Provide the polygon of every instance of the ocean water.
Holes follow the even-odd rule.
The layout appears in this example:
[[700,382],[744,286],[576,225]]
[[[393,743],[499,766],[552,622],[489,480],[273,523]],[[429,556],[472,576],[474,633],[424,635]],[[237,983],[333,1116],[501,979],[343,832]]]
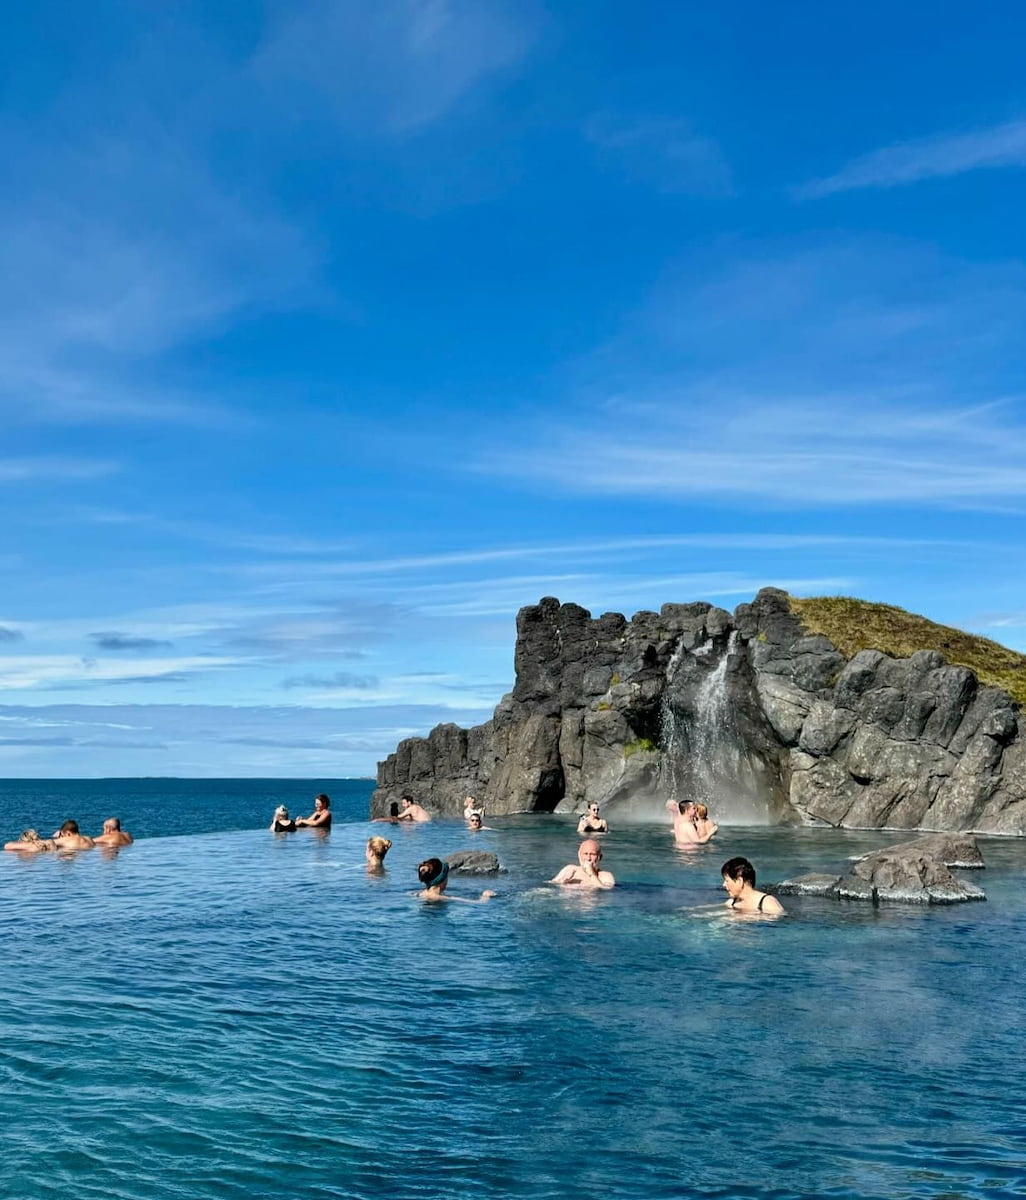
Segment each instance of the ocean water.
[[[724,829],[709,847],[676,852],[662,827],[614,829],[603,848],[621,886],[602,895],[564,893],[541,883],[577,853],[572,821],[558,816],[487,818],[493,829],[471,836],[458,821],[399,828],[365,822],[368,786],[330,835],[272,835],[261,827],[147,837],[117,854],[0,856],[0,895],[9,947],[0,983],[0,1194],[20,1200],[53,1197],[177,1200],[361,1197],[563,1200],[569,1192],[608,1197],[1003,1197],[1026,1193],[1026,1065],[1022,1062],[1025,844],[983,838],[987,903],[924,909],[789,899],[783,920],[739,919],[723,910],[718,867],[736,852],[750,855],[765,880],[827,866],[898,837],[819,830]],[[489,885],[501,894],[487,905],[423,905],[411,896],[420,859],[470,846],[495,850],[509,870],[495,881],[454,878],[449,891],[470,898]],[[262,827],[271,785],[187,782],[217,816],[245,810],[250,785]],[[361,860],[370,831],[393,838],[385,876],[367,876]],[[82,794],[73,788],[50,812],[84,812]],[[301,798],[340,787],[321,780],[298,788]],[[121,816],[143,828],[126,799]]]

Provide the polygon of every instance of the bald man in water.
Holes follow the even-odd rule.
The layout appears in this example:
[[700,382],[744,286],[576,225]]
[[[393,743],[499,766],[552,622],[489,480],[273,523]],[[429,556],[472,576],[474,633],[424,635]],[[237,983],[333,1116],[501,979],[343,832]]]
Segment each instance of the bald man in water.
[[104,821],[102,834],[94,839],[95,844],[101,846],[118,847],[133,843],[132,835],[121,829],[120,820],[115,816]]
[[615,887],[615,879],[611,872],[600,869],[602,858],[602,851],[598,842],[592,839],[587,839],[580,844],[578,851],[578,863],[565,866],[550,882],[561,885],[576,885],[588,888],[609,889]]

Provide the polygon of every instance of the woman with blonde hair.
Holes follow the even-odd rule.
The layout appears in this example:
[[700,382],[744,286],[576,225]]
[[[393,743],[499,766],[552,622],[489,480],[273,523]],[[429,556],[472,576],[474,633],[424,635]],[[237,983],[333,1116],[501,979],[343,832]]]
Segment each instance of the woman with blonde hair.
[[30,828],[22,832],[19,840],[8,842],[4,845],[4,851],[20,851],[30,853],[48,852],[56,850],[56,845],[53,839],[47,839],[41,838],[35,829]]
[[379,836],[371,836],[367,842],[365,852],[368,872],[379,872],[384,870],[384,858],[393,845],[389,839]]

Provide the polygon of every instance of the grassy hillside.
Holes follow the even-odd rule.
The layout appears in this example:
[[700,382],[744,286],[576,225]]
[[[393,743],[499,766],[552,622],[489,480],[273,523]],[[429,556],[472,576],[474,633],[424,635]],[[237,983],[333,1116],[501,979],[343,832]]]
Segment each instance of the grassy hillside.
[[894,606],[845,597],[791,598],[791,608],[810,632],[824,635],[849,658],[861,649],[878,649],[893,657],[904,658],[921,649],[936,649],[951,663],[971,668],[982,682],[1003,688],[1026,707],[1026,656],[990,640],[939,624]]

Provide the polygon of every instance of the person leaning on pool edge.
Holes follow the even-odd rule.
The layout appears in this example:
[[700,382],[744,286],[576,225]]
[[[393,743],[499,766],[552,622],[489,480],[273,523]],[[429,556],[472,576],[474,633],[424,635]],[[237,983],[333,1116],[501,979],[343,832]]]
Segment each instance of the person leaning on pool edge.
[[756,890],[756,873],[753,864],[745,858],[739,856],[726,861],[721,868],[724,889],[730,897],[725,905],[732,910],[741,913],[761,913],[765,915],[782,915],[785,910],[775,897],[767,893]]
[[326,832],[331,828],[332,815],[330,809],[330,797],[322,793],[315,797],[314,803],[315,811],[310,817],[305,818],[301,817],[296,819],[295,824],[297,828],[304,827],[316,828]]
[[112,817],[104,820],[102,833],[93,839],[96,845],[110,847],[121,847],[132,843],[134,839],[131,834],[122,829],[119,818]]

